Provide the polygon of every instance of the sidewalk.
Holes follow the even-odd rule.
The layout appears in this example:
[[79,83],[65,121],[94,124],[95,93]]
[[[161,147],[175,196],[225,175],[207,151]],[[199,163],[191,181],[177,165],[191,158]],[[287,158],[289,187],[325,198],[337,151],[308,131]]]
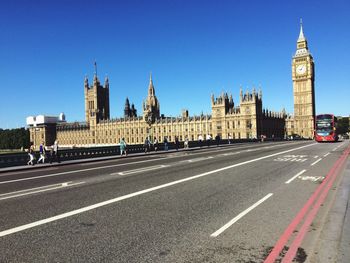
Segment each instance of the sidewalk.
[[48,158],[46,160],[47,162],[43,164],[41,163],[33,165],[35,166],[29,165],[23,165],[0,168],[0,173],[11,172],[25,170],[31,170],[50,167],[69,165],[73,164],[82,163],[96,162],[100,161],[113,160],[129,158],[144,156],[156,155],[170,153],[188,151],[195,150],[198,148],[193,148],[189,149],[179,149],[179,151],[173,150],[173,149],[166,151],[160,151],[154,152],[154,151],[147,153],[141,152],[143,153],[136,153],[128,154],[127,156],[123,156],[117,155],[100,157],[81,159],[69,160],[61,161],[60,163],[54,162],[50,165]]
[[350,263],[350,159],[348,159],[342,176],[340,184],[335,197],[335,200],[326,218],[325,224],[321,232],[315,251],[306,262],[315,263]]
[[35,170],[43,168],[51,167],[68,165],[80,163],[98,162],[99,161],[114,160],[121,159],[138,157],[145,156],[157,155],[173,153],[180,152],[186,152],[199,150],[204,149],[221,147],[229,147],[234,145],[238,145],[241,143],[236,143],[234,144],[225,144],[217,146],[216,145],[197,147],[190,148],[184,149],[186,148],[181,148],[177,151],[176,149],[169,149],[168,151],[160,150],[156,152],[152,151],[147,153],[142,152],[138,153],[131,153],[126,156],[115,155],[111,156],[107,156],[91,158],[82,159],[68,160],[61,161],[60,163],[54,162],[51,164],[48,162],[49,158],[46,158],[46,163],[35,164],[34,166],[28,165],[23,165],[0,168],[0,173],[11,172],[26,170]]

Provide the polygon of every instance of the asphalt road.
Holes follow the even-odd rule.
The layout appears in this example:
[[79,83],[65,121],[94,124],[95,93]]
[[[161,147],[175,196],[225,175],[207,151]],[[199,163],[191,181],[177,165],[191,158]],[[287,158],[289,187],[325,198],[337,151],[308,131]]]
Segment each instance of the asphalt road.
[[[263,262],[292,220],[319,186],[344,151],[349,145],[349,141],[319,144],[311,141],[297,141],[232,145],[228,147],[206,148],[196,151],[185,151],[70,165],[51,167],[35,170],[4,173],[0,174],[0,262],[195,262]],[[325,201],[298,251],[299,261],[304,261],[310,254],[324,216],[330,208]],[[333,196],[331,191],[327,200]]]

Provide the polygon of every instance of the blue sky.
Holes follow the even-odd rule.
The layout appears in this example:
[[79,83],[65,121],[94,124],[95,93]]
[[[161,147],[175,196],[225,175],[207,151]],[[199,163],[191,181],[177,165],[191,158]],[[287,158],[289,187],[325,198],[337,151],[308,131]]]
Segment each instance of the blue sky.
[[240,85],[245,89],[262,86],[264,107],[273,110],[281,110],[284,106],[288,112],[293,113],[293,99],[291,73],[291,62],[299,32],[299,19],[303,18],[304,32],[315,61],[316,75],[316,112],[349,115],[350,48],[350,2],[346,0],[326,1],[183,1],[37,1],[3,1],[0,11],[0,75],[1,79],[0,128],[12,128],[25,126],[25,117],[38,114],[57,115],[64,111],[68,121],[84,121],[84,75],[88,76],[91,84],[94,71],[93,63],[97,61],[99,77],[102,81],[107,73],[110,81],[110,101],[111,117],[122,117],[126,96],[133,102],[140,114],[142,102],[146,95],[151,70],[162,113],[168,116],[176,116],[186,107],[191,114],[210,113],[210,93],[217,95],[224,91],[231,92],[237,105]]

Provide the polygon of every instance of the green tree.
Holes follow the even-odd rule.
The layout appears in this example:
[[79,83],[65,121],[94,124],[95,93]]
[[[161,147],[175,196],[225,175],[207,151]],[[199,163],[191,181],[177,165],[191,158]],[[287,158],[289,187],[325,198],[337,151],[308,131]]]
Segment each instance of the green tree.
[[338,134],[343,134],[349,132],[349,117],[338,117],[337,126],[337,130]]
[[17,129],[0,129],[0,149],[20,149],[21,147],[28,148],[30,143],[30,137],[29,130],[28,130],[24,128],[19,128]]

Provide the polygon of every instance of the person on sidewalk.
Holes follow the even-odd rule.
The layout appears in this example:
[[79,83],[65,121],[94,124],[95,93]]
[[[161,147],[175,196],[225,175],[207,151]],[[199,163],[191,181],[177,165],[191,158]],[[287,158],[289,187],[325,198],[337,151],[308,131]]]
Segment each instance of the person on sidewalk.
[[179,141],[178,136],[175,136],[175,147],[177,152],[179,149],[180,142]]
[[184,143],[184,148],[187,149],[189,148],[189,141],[187,135],[186,135]]
[[144,143],[144,148],[145,154],[150,151],[150,142],[148,138],[149,137],[146,137]]
[[158,149],[158,141],[156,137],[154,137],[153,146],[156,153]]
[[127,145],[124,138],[122,138],[120,142],[120,154],[122,157],[124,152],[126,157],[127,155]]
[[31,165],[34,166],[34,147],[32,143],[31,144],[29,148],[28,149],[29,162],[28,160],[27,165]]
[[198,136],[199,147],[201,148],[202,146],[203,136],[201,135]]
[[40,161],[42,161],[43,164],[45,161],[45,148],[44,143],[43,141],[40,145],[39,149],[40,157],[37,162],[39,165]]
[[211,143],[211,139],[212,139],[211,135],[208,133],[206,136],[207,147],[209,147]]
[[56,139],[53,146],[52,144],[52,148],[51,146],[52,150],[51,152],[50,165],[53,161],[54,160],[58,162],[58,163],[62,162],[60,161],[60,157],[58,151],[59,147],[58,142]]
[[228,144],[232,144],[231,143],[232,138],[230,134],[228,136]]
[[164,150],[167,151],[168,151],[168,141],[166,136],[165,135],[163,140],[164,144]]
[[220,136],[218,133],[215,138],[217,146],[218,148],[220,144]]

